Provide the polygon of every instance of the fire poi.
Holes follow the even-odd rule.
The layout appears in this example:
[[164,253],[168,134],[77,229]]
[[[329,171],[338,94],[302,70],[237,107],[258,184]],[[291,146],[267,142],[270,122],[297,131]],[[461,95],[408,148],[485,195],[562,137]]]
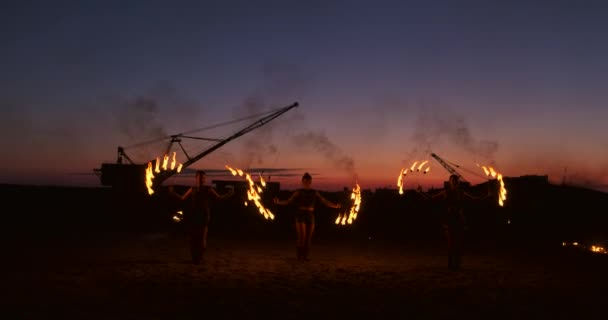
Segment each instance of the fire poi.
[[[255,204],[258,209],[259,213],[263,215],[265,219],[274,220],[274,214],[268,209],[264,207],[261,201],[261,195],[260,195],[263,191],[266,184],[264,180],[260,174],[260,185],[256,185],[249,173],[245,173],[242,169],[234,169],[228,165],[224,166],[231,172],[233,176],[237,176],[243,177],[247,180],[249,184],[249,188],[247,192],[247,200]],[[245,205],[248,206],[247,201],[245,201]]]
[[397,186],[399,189],[399,194],[403,196],[404,192],[403,189],[405,176],[410,172],[419,172],[422,170],[422,173],[425,174],[429,172],[430,168],[430,166],[426,167],[423,171],[422,169],[424,166],[424,165],[428,163],[428,160],[426,160],[421,162],[418,164],[419,161],[414,161],[412,165],[408,168],[402,168],[397,180]]
[[360,187],[357,182],[355,188],[352,190],[350,199],[352,200],[352,204],[348,212],[344,212],[343,214],[339,214],[335,221],[335,224],[340,225],[352,224],[357,218],[361,203],[361,196]]
[[155,168],[153,168],[152,161],[148,162],[145,178],[145,184],[147,188],[149,196],[154,193],[153,186],[153,180],[155,176],[154,173],[160,173],[162,169],[164,171],[170,170],[175,172],[180,173],[183,166],[182,164],[176,161],[176,152],[172,152],[172,160],[169,166],[169,157],[166,153],[163,157],[162,166],[159,158],[157,157],[155,161]]
[[480,166],[483,170],[486,175],[491,177],[497,179],[499,186],[499,190],[498,203],[500,207],[504,206],[504,201],[506,201],[507,190],[505,186],[504,182],[502,178],[502,174],[498,173],[495,169],[489,166],[488,167],[484,166]]

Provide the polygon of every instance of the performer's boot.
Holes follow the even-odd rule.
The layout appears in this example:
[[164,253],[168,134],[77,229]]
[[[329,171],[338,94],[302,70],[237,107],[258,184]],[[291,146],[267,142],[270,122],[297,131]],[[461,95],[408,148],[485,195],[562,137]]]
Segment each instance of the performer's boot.
[[295,247],[297,248],[297,258],[298,260],[302,260],[304,255],[303,252],[303,248],[299,246]]

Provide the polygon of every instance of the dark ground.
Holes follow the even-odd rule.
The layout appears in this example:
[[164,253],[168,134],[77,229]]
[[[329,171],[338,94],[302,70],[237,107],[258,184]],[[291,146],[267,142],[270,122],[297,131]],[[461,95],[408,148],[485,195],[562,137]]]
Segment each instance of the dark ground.
[[[592,209],[606,204],[604,195],[590,194],[579,190],[549,189],[532,193],[515,190],[510,194],[520,200],[505,208],[496,208],[494,203],[474,204],[469,209],[469,225],[463,270],[449,272],[434,207],[408,194],[400,198],[389,191],[364,194],[364,205],[354,226],[337,226],[333,223],[336,213],[328,209],[320,209],[311,262],[297,263],[293,247],[293,233],[289,208],[275,208],[276,220],[265,220],[256,212],[244,208],[238,199],[215,206],[205,264],[198,266],[190,264],[182,225],[168,222],[173,208],[164,201],[129,201],[106,189],[92,189],[2,186],[3,202],[15,208],[5,210],[3,227],[2,297],[3,313],[17,315],[9,318],[118,319],[240,318],[381,317],[508,319],[605,319],[608,255],[562,246],[562,241],[578,240],[584,245],[603,241],[604,218],[590,215]],[[339,200],[339,194],[326,194],[335,201]]]

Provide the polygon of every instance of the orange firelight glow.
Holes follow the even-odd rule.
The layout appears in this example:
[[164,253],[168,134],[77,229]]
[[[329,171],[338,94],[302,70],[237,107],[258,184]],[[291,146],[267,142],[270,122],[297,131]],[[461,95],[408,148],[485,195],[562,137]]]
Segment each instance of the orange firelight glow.
[[[248,181],[249,185],[249,189],[247,192],[248,201],[250,201],[254,203],[258,209],[259,213],[263,215],[265,219],[273,220],[274,216],[272,212],[268,209],[264,207],[261,201],[261,193],[263,193],[266,183],[260,175],[260,185],[256,185],[249,173],[245,173],[242,169],[235,169],[227,165],[224,166],[230,171],[233,176],[238,176],[243,177]],[[245,202],[245,206],[247,206],[247,202]]]
[[348,212],[338,216],[335,221],[335,224],[340,225],[352,224],[357,218],[360,209],[361,203],[361,192],[360,187],[357,182],[355,188],[352,190],[351,195],[352,204]]
[[[145,184],[147,188],[148,194],[151,195],[154,193],[153,186],[153,180],[155,176],[154,173],[161,173],[161,167],[160,160],[157,156],[155,163],[155,167],[153,168],[152,162],[148,162],[148,165],[146,171],[145,180]],[[183,166],[182,164],[177,162],[176,157],[176,152],[173,152],[172,157],[172,161],[169,169],[168,167],[169,157],[166,153],[163,158],[162,170],[169,171],[175,171],[176,173],[180,173]]]
[[486,175],[498,180],[499,186],[499,190],[498,203],[500,207],[504,206],[504,201],[506,201],[507,190],[504,183],[502,174],[498,173],[493,167],[480,166]]
[[[419,161],[414,161],[410,168],[402,168],[399,175],[397,179],[397,186],[399,189],[399,194],[402,195],[404,194],[404,181],[405,177],[408,173],[408,169],[410,173],[411,172],[420,172],[424,166],[424,165],[428,163],[428,160],[425,160],[421,162]],[[421,172],[424,174],[428,173],[429,169],[430,171],[430,166],[425,169]]]

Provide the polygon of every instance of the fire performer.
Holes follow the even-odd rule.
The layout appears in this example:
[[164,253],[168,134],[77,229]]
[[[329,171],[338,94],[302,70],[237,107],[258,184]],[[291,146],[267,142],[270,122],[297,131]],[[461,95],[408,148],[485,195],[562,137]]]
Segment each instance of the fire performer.
[[205,185],[206,179],[206,175],[204,171],[198,170],[195,175],[195,185],[189,188],[184,194],[180,196],[182,201],[190,200],[185,203],[184,218],[184,222],[188,225],[190,240],[190,250],[193,264],[200,264],[205,252],[207,245],[208,226],[210,221],[210,201],[226,199],[234,194],[234,191],[231,187],[226,194],[220,195],[213,187]]
[[315,226],[315,219],[314,212],[317,199],[321,201],[325,205],[329,207],[338,209],[342,206],[338,203],[333,203],[325,198],[315,189],[311,188],[312,181],[312,177],[307,171],[302,177],[302,188],[297,190],[286,200],[280,200],[276,196],[273,203],[280,205],[296,204],[296,213],[295,224],[297,235],[296,247],[298,260],[305,261],[309,261],[309,254],[311,245],[311,241]]
[[460,269],[462,258],[462,246],[465,228],[465,221],[464,208],[466,200],[481,200],[489,197],[490,193],[485,196],[476,196],[469,193],[462,189],[458,175],[452,174],[449,178],[449,183],[447,188],[436,194],[430,196],[421,192],[427,199],[444,201],[447,210],[441,215],[441,225],[447,243],[448,255],[448,268],[452,270],[456,270]]

